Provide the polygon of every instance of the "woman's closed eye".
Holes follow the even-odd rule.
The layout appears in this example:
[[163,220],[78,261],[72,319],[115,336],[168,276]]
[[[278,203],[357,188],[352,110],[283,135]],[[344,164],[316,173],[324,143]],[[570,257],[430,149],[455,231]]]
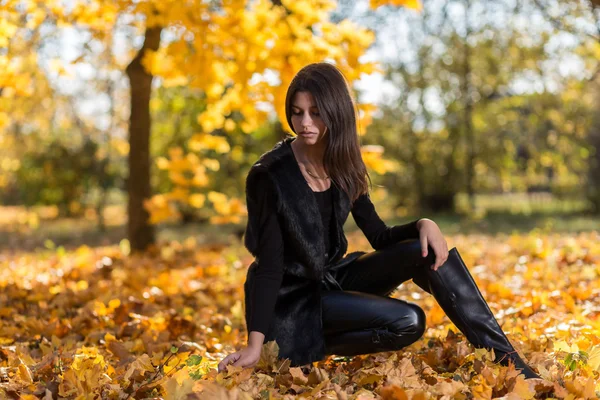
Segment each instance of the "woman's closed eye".
[[[299,116],[300,115],[302,115],[302,112],[294,112],[291,114]],[[315,116],[319,116],[321,115],[317,112],[312,112],[311,114]]]

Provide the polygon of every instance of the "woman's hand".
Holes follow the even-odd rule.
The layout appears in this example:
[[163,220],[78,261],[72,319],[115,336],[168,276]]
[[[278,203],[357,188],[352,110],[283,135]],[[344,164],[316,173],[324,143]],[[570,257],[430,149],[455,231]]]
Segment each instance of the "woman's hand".
[[433,221],[429,219],[424,218],[417,221],[417,228],[419,229],[422,252],[422,257],[427,257],[428,253],[428,246],[431,246],[435,254],[435,264],[430,267],[437,271],[438,268],[444,264],[448,257],[448,249],[447,244],[437,224]]
[[259,361],[262,349],[262,346],[249,346],[240,350],[225,357],[218,365],[218,372],[225,371],[227,366],[232,363],[235,366],[240,366],[244,368],[249,367],[254,367]]

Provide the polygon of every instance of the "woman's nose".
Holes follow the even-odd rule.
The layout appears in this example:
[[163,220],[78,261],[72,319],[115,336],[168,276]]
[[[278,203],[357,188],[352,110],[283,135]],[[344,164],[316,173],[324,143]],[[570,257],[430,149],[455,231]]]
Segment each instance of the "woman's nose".
[[302,119],[301,123],[303,128],[310,127],[312,124],[312,119],[310,116],[310,114],[305,114]]

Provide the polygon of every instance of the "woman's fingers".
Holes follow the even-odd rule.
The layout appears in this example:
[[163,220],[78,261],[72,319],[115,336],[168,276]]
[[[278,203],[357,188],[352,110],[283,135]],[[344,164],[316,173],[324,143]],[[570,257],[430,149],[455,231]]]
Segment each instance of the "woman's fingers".
[[433,245],[432,246],[436,255],[436,259],[435,263],[432,268],[436,270],[440,267],[446,262],[448,258],[448,254],[447,245],[444,240],[444,242],[442,243],[437,243]]
[[222,372],[226,367],[226,366],[228,363],[228,357],[230,356],[226,356],[218,365],[218,372]]
[[218,365],[218,371],[221,372],[225,370],[227,365],[229,364],[230,360],[230,355],[229,355],[221,361]]
[[218,365],[218,372],[226,371],[227,365],[231,365],[244,368],[254,366],[257,362],[253,362],[251,358],[248,354],[241,352],[238,352],[231,354],[224,358]]
[[427,237],[424,233],[420,238],[422,253],[422,257],[427,257],[428,251],[428,242]]
[[429,252],[428,247],[430,246],[435,256],[435,262],[430,267],[435,270],[444,264],[448,257],[448,253],[447,244],[438,226],[433,221],[425,220],[419,228],[422,257],[427,257]]
[[236,352],[229,355],[224,358],[218,365],[218,372],[220,372],[226,370],[227,365],[231,363],[235,363],[232,365],[236,365],[235,362],[239,359],[240,355]]

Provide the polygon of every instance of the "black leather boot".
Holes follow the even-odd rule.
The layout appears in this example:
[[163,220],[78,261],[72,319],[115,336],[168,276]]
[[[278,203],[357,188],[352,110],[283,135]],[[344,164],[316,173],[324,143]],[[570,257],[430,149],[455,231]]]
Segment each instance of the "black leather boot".
[[[425,268],[428,282],[424,282],[421,276],[414,280],[419,286],[429,285],[430,292],[435,298],[446,314],[450,319],[475,347],[480,348],[493,349],[496,357],[495,362],[505,365],[512,361],[517,369],[525,375],[526,379],[533,378],[541,378],[525,362],[519,355],[507,338],[480,292],[477,286],[456,248],[452,248],[449,253],[447,261],[435,272],[428,264]],[[429,252],[433,252],[430,247]]]

